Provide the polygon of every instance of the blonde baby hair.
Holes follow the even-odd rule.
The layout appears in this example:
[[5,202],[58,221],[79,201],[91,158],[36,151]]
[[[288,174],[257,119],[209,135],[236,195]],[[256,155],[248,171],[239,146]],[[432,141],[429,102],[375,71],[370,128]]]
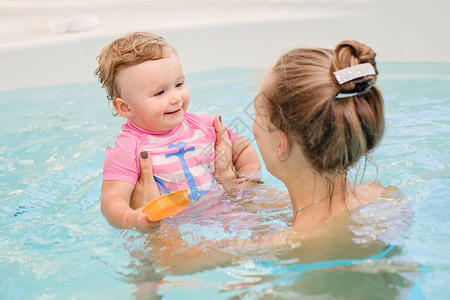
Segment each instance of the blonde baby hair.
[[144,32],[134,32],[115,40],[101,50],[97,58],[98,64],[95,74],[99,81],[106,90],[108,100],[113,101],[116,97],[120,95],[120,88],[116,82],[117,75],[122,69],[145,62],[149,60],[157,60],[168,56],[171,54],[177,54],[176,50],[168,43],[163,38],[153,34]]

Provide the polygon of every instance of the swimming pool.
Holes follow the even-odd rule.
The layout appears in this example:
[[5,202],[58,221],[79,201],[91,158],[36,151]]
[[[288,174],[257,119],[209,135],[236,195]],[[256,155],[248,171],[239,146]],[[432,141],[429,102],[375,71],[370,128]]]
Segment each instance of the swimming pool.
[[[190,273],[173,275],[150,262],[142,263],[146,243],[145,238],[134,232],[117,230],[110,227],[100,213],[99,204],[102,165],[106,146],[111,145],[123,120],[113,117],[108,110],[104,92],[96,82],[38,88],[20,89],[0,92],[0,103],[3,108],[0,135],[0,272],[2,280],[0,294],[2,299],[51,299],[72,298],[125,299],[145,295],[160,295],[165,299],[244,298],[284,297],[295,299],[301,297],[327,297],[327,288],[307,294],[308,286],[317,277],[333,281],[343,274],[366,278],[364,287],[354,285],[349,280],[343,288],[365,291],[376,288],[380,277],[400,277],[400,282],[392,280],[397,297],[415,299],[444,299],[450,295],[450,289],[447,283],[450,279],[450,223],[447,217],[449,185],[450,69],[450,63],[380,63],[380,86],[385,96],[387,128],[381,147],[372,156],[379,169],[368,168],[366,178],[379,178],[382,184],[399,186],[410,198],[415,214],[415,222],[408,236],[401,240],[404,246],[401,253],[383,253],[370,259],[309,263],[277,259],[276,253],[247,253],[231,266],[223,265]],[[251,69],[227,68],[188,74],[187,82],[191,92],[190,112],[221,114],[225,122],[251,140],[252,100],[263,71]],[[255,234],[253,219],[235,210],[231,202],[215,200],[201,209],[190,209],[196,220],[205,220],[205,224],[190,222],[188,217],[166,221],[185,224],[181,233],[184,239],[196,243],[192,230],[202,231],[205,236],[225,241],[236,236],[245,237]],[[271,216],[280,216],[289,221],[289,210],[263,212],[266,228],[283,229],[288,222],[277,221]],[[263,179],[267,184],[283,189],[283,185],[265,171]],[[409,272],[410,261],[419,266],[416,272]],[[216,213],[215,218],[206,218],[207,211]],[[226,223],[231,216],[240,222]],[[286,197],[282,190],[279,197]]]

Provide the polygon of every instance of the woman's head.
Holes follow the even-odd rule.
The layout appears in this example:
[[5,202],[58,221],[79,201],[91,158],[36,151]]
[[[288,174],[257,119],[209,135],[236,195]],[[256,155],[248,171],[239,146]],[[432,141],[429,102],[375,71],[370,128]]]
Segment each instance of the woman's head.
[[[334,175],[343,174],[363,156],[368,154],[379,142],[382,136],[384,128],[383,103],[381,94],[376,86],[369,87],[376,82],[376,75],[365,76],[369,81],[369,86],[365,94],[350,96],[357,88],[354,80],[340,85],[333,74],[333,72],[364,63],[370,63],[374,68],[376,74],[375,52],[367,46],[355,41],[344,41],[337,45],[335,50],[314,48],[304,49],[294,49],[281,56],[270,72],[272,79],[269,84],[263,85],[261,89],[267,112],[270,125],[286,134],[290,143],[297,143],[309,163],[318,173]],[[335,98],[339,94],[344,94],[344,98]]]
[[116,79],[118,73],[125,68],[139,64],[149,60],[156,60],[167,57],[176,53],[175,49],[161,37],[145,32],[135,32],[115,40],[103,49],[97,59],[99,63],[95,73],[102,85],[107,90],[107,98],[111,101],[120,94],[120,88],[117,84]]

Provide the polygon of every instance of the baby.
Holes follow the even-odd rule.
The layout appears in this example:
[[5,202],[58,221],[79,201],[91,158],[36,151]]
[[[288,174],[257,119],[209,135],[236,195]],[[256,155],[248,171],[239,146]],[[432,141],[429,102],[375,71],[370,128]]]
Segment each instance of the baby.
[[[101,200],[102,211],[111,225],[120,228],[131,228],[141,231],[145,231],[154,226],[138,208],[146,204],[132,199],[131,195],[140,174],[140,159],[151,160],[154,181],[146,193],[148,197],[147,202],[163,194],[182,189],[189,189],[191,200],[197,200],[209,191],[214,183],[214,147],[216,139],[216,132],[213,124],[214,118],[208,115],[187,113],[190,99],[190,94],[185,82],[185,77],[177,53],[174,48],[162,38],[149,33],[138,32],[129,34],[114,41],[103,49],[98,58],[99,63],[96,74],[107,92],[107,98],[112,102],[115,112],[128,120],[122,127],[122,133],[116,137],[114,147],[107,152],[104,164]],[[256,151],[247,140],[230,129],[226,129],[232,143],[233,163],[237,173],[251,173],[259,169],[260,165]]]

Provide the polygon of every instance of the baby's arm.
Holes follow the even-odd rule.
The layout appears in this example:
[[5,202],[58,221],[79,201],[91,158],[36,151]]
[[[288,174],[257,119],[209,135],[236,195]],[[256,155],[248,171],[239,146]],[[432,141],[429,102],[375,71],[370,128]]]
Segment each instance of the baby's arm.
[[130,229],[131,227],[130,221],[131,223],[130,217],[133,212],[129,205],[130,199],[131,194],[134,187],[131,183],[121,181],[111,180],[106,180],[108,181],[103,181],[101,195],[101,210],[103,214],[109,223],[113,226],[117,228],[123,228]]
[[148,232],[158,226],[160,222],[150,222],[144,213],[139,209],[133,210],[130,206],[130,200],[131,194],[134,188],[133,184],[121,181],[111,180],[103,181],[101,197],[101,211],[109,223],[116,228],[136,230],[142,232]]
[[151,179],[144,182],[140,176],[136,185],[122,181],[112,180],[103,181],[101,197],[101,209],[103,214],[110,224],[116,228],[131,229],[143,232],[147,232],[159,225],[159,222],[150,222],[140,209],[147,202],[159,196],[159,191],[153,176],[151,160],[149,156],[141,154],[140,159],[141,171],[141,176],[144,175]]
[[245,138],[237,134],[236,138],[232,144],[232,158],[233,164],[237,173],[240,174],[254,176],[259,176],[260,162],[256,151],[249,141]]

